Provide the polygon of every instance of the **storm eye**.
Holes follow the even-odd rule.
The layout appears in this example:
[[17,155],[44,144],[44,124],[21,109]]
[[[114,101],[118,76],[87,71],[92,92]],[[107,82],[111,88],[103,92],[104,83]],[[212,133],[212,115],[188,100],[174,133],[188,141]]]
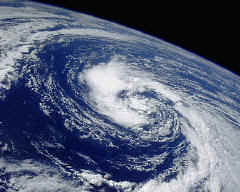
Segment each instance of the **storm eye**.
[[129,97],[129,91],[127,90],[121,90],[117,95],[117,97],[121,99],[125,99]]

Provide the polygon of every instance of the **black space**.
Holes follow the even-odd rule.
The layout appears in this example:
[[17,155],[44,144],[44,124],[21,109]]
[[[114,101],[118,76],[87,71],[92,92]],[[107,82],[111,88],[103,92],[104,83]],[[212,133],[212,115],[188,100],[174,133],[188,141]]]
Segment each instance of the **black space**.
[[136,5],[129,1],[112,1],[110,2],[96,1],[60,0],[35,0],[35,1],[58,6],[92,15],[97,17],[115,22],[160,38],[195,53],[240,75],[240,65],[238,60],[239,26],[238,22],[239,16],[237,11],[238,5],[228,4],[224,1],[221,5],[218,1],[213,5],[194,2],[191,4],[177,4],[173,1],[169,1],[168,5],[162,3],[162,1],[136,1]]

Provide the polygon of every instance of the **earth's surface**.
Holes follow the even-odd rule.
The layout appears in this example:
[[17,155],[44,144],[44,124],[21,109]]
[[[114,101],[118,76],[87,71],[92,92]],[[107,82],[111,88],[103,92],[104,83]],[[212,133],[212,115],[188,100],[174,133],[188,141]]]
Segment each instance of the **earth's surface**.
[[113,23],[79,13],[26,1],[0,1],[0,191],[38,192],[77,192],[197,192],[240,192],[240,173],[240,77],[198,56],[158,39]]

